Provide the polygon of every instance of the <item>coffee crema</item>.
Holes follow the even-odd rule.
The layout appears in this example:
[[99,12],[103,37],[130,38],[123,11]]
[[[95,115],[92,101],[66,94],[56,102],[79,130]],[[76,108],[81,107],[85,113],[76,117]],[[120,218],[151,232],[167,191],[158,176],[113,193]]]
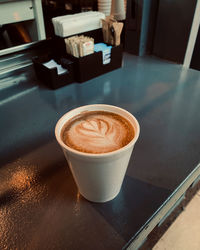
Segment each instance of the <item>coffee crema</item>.
[[81,152],[97,154],[105,153],[114,151],[119,149],[127,145],[134,137],[135,132],[133,127],[129,121],[120,115],[111,112],[103,111],[87,111],[75,116],[68,121],[63,127],[61,132],[61,136],[64,143],[68,146],[72,148]]

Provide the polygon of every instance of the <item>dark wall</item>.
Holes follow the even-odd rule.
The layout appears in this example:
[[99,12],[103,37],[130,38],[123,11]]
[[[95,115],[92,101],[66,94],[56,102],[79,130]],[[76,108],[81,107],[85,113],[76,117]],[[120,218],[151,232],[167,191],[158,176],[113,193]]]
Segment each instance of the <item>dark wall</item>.
[[[125,50],[134,54],[138,55],[140,50],[141,53],[141,48],[144,52],[144,54],[152,54],[153,47],[153,43],[155,32],[156,22],[157,18],[158,6],[159,0],[128,0],[127,3],[127,10],[125,24]],[[142,25],[142,20],[144,12],[146,16],[147,15],[143,20],[145,19],[145,24]]]
[[158,56],[178,63],[183,63],[183,61],[186,49],[189,36],[195,8],[196,4],[196,0],[160,0],[159,3],[156,32],[155,34],[154,45],[153,53]]
[[139,53],[140,34],[141,28],[142,14],[142,10],[143,4],[142,0],[128,0],[127,3],[126,17],[125,24],[125,50],[134,54],[138,55]]

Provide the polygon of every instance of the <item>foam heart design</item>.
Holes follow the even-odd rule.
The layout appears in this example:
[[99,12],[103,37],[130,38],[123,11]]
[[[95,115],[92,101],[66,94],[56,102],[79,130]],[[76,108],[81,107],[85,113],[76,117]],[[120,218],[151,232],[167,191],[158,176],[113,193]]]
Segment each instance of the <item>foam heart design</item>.
[[85,121],[84,121],[77,126],[76,128],[77,132],[83,135],[89,136],[92,138],[96,137],[97,138],[104,138],[106,139],[110,134],[114,132],[114,130],[111,125],[106,121],[102,119],[93,119]]
[[127,139],[131,130],[127,129],[127,123],[121,116],[120,118],[115,115],[109,113],[105,115],[102,111],[98,114],[97,112],[93,114],[89,115],[81,120],[80,118],[76,120],[67,132],[66,139],[66,143],[72,147],[81,151],[86,152],[92,152],[97,153],[110,152],[118,149],[123,146],[127,144],[127,140],[131,140],[133,136],[130,136],[130,139]]

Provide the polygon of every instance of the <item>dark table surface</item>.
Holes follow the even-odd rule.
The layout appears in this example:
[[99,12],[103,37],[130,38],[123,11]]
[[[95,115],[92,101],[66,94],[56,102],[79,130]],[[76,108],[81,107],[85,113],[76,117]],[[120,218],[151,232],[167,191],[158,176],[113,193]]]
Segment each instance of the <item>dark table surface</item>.
[[[75,83],[56,90],[50,90],[40,84],[35,75],[32,66],[17,71],[1,74],[0,79],[0,128],[1,132],[0,151],[0,249],[121,249],[142,230],[146,224],[155,214],[173,192],[195,168],[198,164],[200,157],[200,73],[196,71],[183,69],[181,65],[174,64],[154,58],[140,58],[129,54],[125,54],[122,68],[81,84]],[[105,103],[119,106],[126,109],[136,116],[141,126],[141,133],[138,141],[135,146],[121,191],[115,199],[109,202],[101,204],[89,202],[80,196],[61,150],[57,144],[54,135],[54,128],[57,121],[64,113],[83,104]]]

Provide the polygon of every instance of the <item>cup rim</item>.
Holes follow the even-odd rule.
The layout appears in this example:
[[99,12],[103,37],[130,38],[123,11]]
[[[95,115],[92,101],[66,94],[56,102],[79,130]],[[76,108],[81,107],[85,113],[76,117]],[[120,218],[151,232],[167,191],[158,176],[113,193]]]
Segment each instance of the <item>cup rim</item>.
[[[57,140],[61,147],[65,149],[75,155],[84,156],[86,156],[92,158],[99,158],[109,156],[113,156],[122,152],[126,150],[136,143],[138,139],[140,132],[140,126],[137,120],[134,115],[133,115],[128,111],[124,109],[114,105],[102,104],[93,104],[89,105],[85,105],[74,108],[67,112],[63,115],[60,118],[57,122],[55,128],[55,136]],[[91,108],[94,107],[102,107],[113,108],[123,111],[125,113],[134,120],[135,125],[126,117],[124,117],[121,113],[120,115],[129,120],[134,128],[135,134],[134,138],[126,145],[123,147],[119,149],[110,152],[94,154],[95,153],[88,153],[79,151],[72,148],[68,146],[62,141],[61,137],[61,133],[63,125],[61,125],[66,118],[70,113],[74,112],[74,110]],[[110,112],[116,113],[115,111],[111,110]],[[105,110],[108,111],[109,113],[109,110]]]

